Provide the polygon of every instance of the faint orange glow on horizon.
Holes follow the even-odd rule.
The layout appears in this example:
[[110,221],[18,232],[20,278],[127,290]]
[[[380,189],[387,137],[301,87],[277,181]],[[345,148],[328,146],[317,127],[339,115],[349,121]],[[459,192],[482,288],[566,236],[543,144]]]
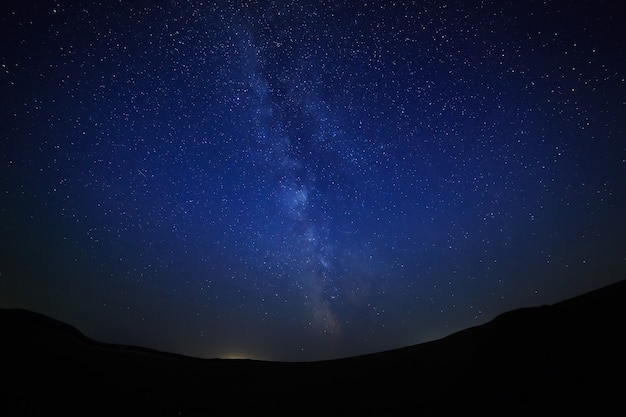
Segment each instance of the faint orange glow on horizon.
[[251,360],[265,360],[261,358],[260,358],[255,355],[253,355],[241,352],[229,352],[218,356],[219,359],[233,359],[246,360],[244,359]]

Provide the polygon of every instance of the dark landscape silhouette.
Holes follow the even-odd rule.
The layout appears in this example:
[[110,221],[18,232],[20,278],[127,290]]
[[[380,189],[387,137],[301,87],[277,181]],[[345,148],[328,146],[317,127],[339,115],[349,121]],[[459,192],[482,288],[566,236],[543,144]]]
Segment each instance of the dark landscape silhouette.
[[106,344],[90,340],[73,327],[34,312],[16,309],[0,309],[1,348],[0,355],[0,416],[38,415],[212,415],[252,413],[266,415],[449,415],[453,413],[503,415],[557,415],[588,413],[593,416],[623,414],[624,377],[626,345],[623,335],[626,312],[626,280],[608,286],[552,305],[515,310],[501,315],[486,324],[464,330],[436,341],[374,354],[335,360],[297,363],[226,359],[198,359],[135,347]]

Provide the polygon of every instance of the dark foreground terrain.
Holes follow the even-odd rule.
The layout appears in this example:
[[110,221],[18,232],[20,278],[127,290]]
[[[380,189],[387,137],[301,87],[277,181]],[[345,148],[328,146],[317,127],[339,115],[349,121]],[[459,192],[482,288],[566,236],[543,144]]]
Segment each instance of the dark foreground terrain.
[[0,416],[51,415],[146,415],[291,415],[502,415],[623,415],[626,402],[624,320],[626,316],[626,280],[550,306],[516,310],[502,315],[490,322],[432,342],[376,354],[338,360],[308,363],[286,363],[243,360],[205,360],[161,353],[139,348],[101,344],[88,339],[72,327],[41,315],[23,310],[0,310]]

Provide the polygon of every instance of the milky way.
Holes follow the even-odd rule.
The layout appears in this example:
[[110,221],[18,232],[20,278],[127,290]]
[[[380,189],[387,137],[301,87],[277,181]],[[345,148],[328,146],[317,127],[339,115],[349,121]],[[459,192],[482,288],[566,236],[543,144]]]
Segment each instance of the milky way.
[[526,2],[456,1],[210,2],[190,1],[44,1],[26,5],[8,0],[1,7],[0,192],[0,306],[33,309],[68,322],[99,341],[139,345],[199,357],[248,357],[277,360],[313,360],[362,354],[424,342],[485,321],[513,308],[552,303],[625,277],[626,96],[625,31],[619,17],[625,12],[619,2]]

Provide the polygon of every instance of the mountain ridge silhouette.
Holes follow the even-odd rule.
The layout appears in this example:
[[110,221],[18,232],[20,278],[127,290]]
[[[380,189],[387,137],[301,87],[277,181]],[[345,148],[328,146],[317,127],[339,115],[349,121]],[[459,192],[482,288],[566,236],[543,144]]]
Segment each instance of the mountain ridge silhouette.
[[0,309],[0,329],[4,340],[0,345],[0,415],[49,415],[55,410],[66,414],[121,415],[211,415],[227,407],[229,413],[250,412],[270,412],[276,415],[297,414],[314,415],[333,412],[437,415],[473,411],[496,415],[544,415],[585,410],[596,415],[614,413],[613,408],[622,409],[626,345],[621,334],[626,310],[626,280],[553,304],[517,309],[501,314],[485,324],[465,329],[434,341],[366,355],[312,362],[281,362],[234,359],[201,359],[139,347],[95,342],[70,325],[30,310]]

